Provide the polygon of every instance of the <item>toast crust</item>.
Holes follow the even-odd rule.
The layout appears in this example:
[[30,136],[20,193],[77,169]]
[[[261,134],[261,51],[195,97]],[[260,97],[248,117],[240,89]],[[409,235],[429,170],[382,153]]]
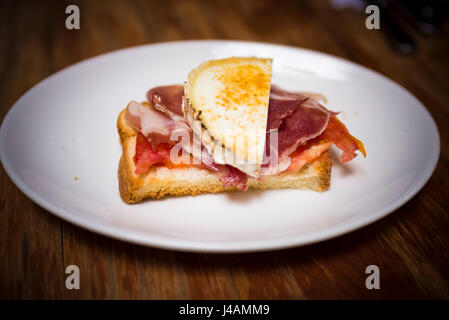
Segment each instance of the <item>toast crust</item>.
[[[153,167],[145,175],[136,175],[134,161],[136,137],[138,132],[126,122],[124,108],[119,115],[117,121],[117,127],[122,148],[122,155],[120,159],[118,170],[119,188],[121,198],[127,203],[138,203],[147,198],[160,198],[168,196],[196,195],[206,193],[215,193],[239,190],[235,187],[229,189],[220,182],[220,175],[205,169],[196,167],[182,168]],[[325,152],[315,161],[306,165],[299,172],[286,172],[271,176],[264,176],[259,179],[253,178],[248,178],[248,188],[257,189],[280,189],[284,188],[305,189],[321,192],[329,188],[330,182],[332,161],[330,160],[329,153]],[[146,101],[141,104],[149,106]]]

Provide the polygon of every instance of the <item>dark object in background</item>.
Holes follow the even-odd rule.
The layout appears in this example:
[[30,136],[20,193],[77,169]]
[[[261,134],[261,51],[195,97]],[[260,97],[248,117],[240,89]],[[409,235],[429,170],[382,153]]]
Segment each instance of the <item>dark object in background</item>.
[[395,1],[394,5],[399,8],[400,12],[414,24],[422,33],[427,34],[434,34],[440,31],[443,23],[447,16],[445,16],[447,13],[447,4],[440,0],[416,1],[406,1],[403,0],[399,1]]
[[398,0],[333,0],[332,3],[336,8],[345,8],[349,7],[359,11],[371,4],[378,6],[380,10],[381,30],[394,50],[403,54],[412,54],[418,47],[416,41],[404,30],[403,25],[406,23],[410,23],[414,26],[421,32],[428,35],[435,34],[439,32],[444,22],[448,17],[447,10],[448,6],[448,2],[443,0],[424,0],[420,1]]
[[381,29],[387,38],[394,50],[400,53],[405,54],[411,54],[418,48],[416,43],[401,26],[401,25],[397,23],[396,11],[394,7],[395,6],[394,1],[384,0],[378,0],[376,1],[372,1],[372,3],[378,6],[380,10],[380,21]]

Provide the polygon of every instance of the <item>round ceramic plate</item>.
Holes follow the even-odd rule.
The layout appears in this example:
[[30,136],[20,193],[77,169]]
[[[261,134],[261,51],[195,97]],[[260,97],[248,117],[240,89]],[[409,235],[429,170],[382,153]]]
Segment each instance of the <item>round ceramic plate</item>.
[[[259,43],[226,41],[187,41],[142,46],[109,53],[76,64],[49,77],[30,90],[16,102],[3,121],[0,131],[0,154],[4,168],[16,185],[36,203],[61,218],[90,230],[119,239],[151,246],[192,251],[223,252],[256,251],[303,245],[331,238],[359,228],[383,217],[405,203],[421,189],[432,174],[439,156],[440,144],[436,125],[426,109],[412,94],[385,77],[356,64],[332,56],[297,48]],[[232,56],[273,57],[273,83],[290,90],[321,92],[328,98],[328,108],[341,112],[340,118],[354,135],[365,143],[368,158],[360,156],[343,166],[338,161],[339,150],[333,150],[334,163],[330,189],[324,193],[296,190],[255,191],[180,197],[149,201],[135,205],[127,205],[119,198],[117,169],[121,152],[116,126],[117,116],[130,100],[144,100],[146,91],[153,86],[184,82],[189,71],[204,61]]]

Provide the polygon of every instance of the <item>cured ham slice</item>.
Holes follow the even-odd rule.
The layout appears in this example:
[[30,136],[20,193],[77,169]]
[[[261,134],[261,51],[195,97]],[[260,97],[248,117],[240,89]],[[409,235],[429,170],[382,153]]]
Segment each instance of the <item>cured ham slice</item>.
[[[175,143],[182,142],[182,148],[195,158],[198,159],[202,166],[212,171],[220,172],[222,176],[221,180],[223,184],[229,187],[235,186],[242,190],[246,190],[247,176],[239,170],[228,165],[220,165],[216,164],[205,148],[200,145],[200,149],[193,146],[194,135],[190,127],[185,120],[182,113],[182,105],[183,85],[172,85],[174,86],[159,87],[149,90],[147,94],[148,100],[152,102],[156,110],[150,108],[134,101],[129,104],[127,108],[126,119],[139,133],[136,142],[136,154],[134,159],[136,166],[136,174],[141,174],[146,172],[151,166],[162,163],[170,167],[180,167],[173,165],[170,161],[170,156],[171,146]],[[184,138],[177,141],[171,141],[170,137],[177,136],[178,134]]]
[[[267,124],[267,132],[265,153],[262,174],[267,175],[275,174],[286,170],[291,164],[291,160],[290,155],[300,146],[304,144],[309,140],[318,136],[324,131],[333,112],[329,111],[312,98],[300,93],[287,92],[276,86],[272,86],[271,91]],[[271,138],[272,133],[271,130],[277,130],[277,153],[273,148]]]
[[147,97],[148,101],[152,103],[156,110],[160,111],[165,114],[174,121],[175,125],[173,130],[186,131],[190,134],[192,130],[184,118],[182,111],[182,98],[184,93],[184,89],[183,85],[172,85],[168,86],[162,86],[151,89],[147,92]]
[[160,143],[168,143],[170,140],[170,134],[175,128],[175,122],[165,114],[144,106],[136,101],[131,101],[127,107],[125,117],[128,123],[138,131],[140,132],[155,146]]
[[[262,174],[275,174],[285,171],[295,172],[299,170],[306,164],[316,160],[334,144],[343,151],[340,161],[344,163],[356,157],[355,151],[359,150],[366,156],[363,144],[351,135],[346,127],[336,117],[337,113],[328,110],[317,101],[325,101],[324,96],[317,94],[288,92],[273,85],[271,90],[267,123],[266,147]],[[182,110],[182,97],[184,93],[183,85],[173,85],[153,88],[147,92],[147,98],[155,108],[150,108],[134,101],[127,106],[126,120],[138,131],[136,143],[136,153],[134,159],[136,166],[136,174],[145,173],[151,166],[163,164],[168,167],[177,167],[169,161],[171,148],[179,141],[170,141],[170,137],[175,133],[184,133],[182,148],[190,154],[192,158],[201,160],[196,165],[221,173],[221,182],[228,187],[237,187],[242,190],[246,190],[248,177],[245,173],[229,165],[216,164],[211,156],[203,146],[193,147],[195,137],[192,130],[184,118]],[[276,145],[271,145],[272,130],[277,130],[277,136]],[[271,152],[275,153],[274,157],[269,156]]]
[[322,109],[324,111],[334,115],[339,114],[328,110],[324,106],[319,103],[321,101],[326,103],[328,101],[324,95],[318,93],[304,92],[290,92],[282,89],[276,85],[272,85],[271,90],[270,99],[283,100],[283,101],[287,100],[291,100],[298,101],[305,100],[306,103],[304,105],[305,107],[316,108]]
[[[183,120],[176,120],[170,117],[168,113],[164,113],[134,101],[131,101],[128,105],[125,116],[129,124],[144,135],[147,140],[155,147],[159,144],[162,143],[174,144],[180,142],[182,143],[182,148],[186,150],[189,153],[193,153],[192,142],[192,131],[189,125]],[[162,109],[161,104],[158,109]],[[182,136],[185,139],[181,139]]]
[[326,129],[323,133],[319,138],[322,142],[331,142],[335,144],[339,149],[343,151],[340,159],[343,164],[353,159],[358,155],[355,153],[358,149],[366,158],[366,152],[363,143],[359,140],[351,135],[346,127],[337,117],[333,116],[330,120]]
[[[174,121],[178,129],[184,129],[189,138],[181,140],[183,143],[182,148],[189,153],[199,162],[209,169],[209,170],[218,172],[220,169],[214,162],[213,158],[201,144],[200,140],[195,137],[192,130],[185,119],[182,110],[182,99],[184,92],[184,85],[171,85],[169,86],[162,86],[151,89],[147,92],[147,97],[148,101],[152,102],[156,109],[164,113]],[[199,143],[200,148],[195,147],[193,143]],[[181,130],[178,134],[182,134]]]
[[305,107],[300,102],[295,108],[291,116],[284,119],[281,126],[278,129],[278,148],[279,158],[282,159],[290,155],[298,146],[303,144],[307,141],[316,137],[324,131],[329,121],[329,114],[319,109]]
[[[209,169],[213,171],[219,171],[215,165],[213,159],[204,148],[195,148],[193,144],[195,138],[191,129],[184,117],[182,110],[182,98],[184,94],[184,85],[171,85],[169,86],[162,86],[151,89],[147,92],[147,97],[148,101],[152,102],[156,109],[164,113],[174,121],[178,129],[184,129],[190,138],[182,140],[185,144],[182,147],[184,150],[193,155],[194,158],[198,159]],[[196,142],[201,146],[201,142],[197,141]],[[179,132],[181,135],[182,131]]]
[[278,129],[282,123],[284,119],[292,115],[298,105],[306,101],[308,97],[305,97],[299,100],[286,100],[270,98],[269,106],[269,110],[267,122],[267,133],[271,129]]
[[220,180],[225,186],[230,188],[235,187],[245,192],[248,188],[247,184],[248,176],[243,172],[229,165],[219,165],[220,167],[220,171],[222,175],[222,179],[221,177]]
[[[366,155],[363,144],[351,135],[343,123],[336,118],[337,113],[329,110],[320,104],[317,100],[326,101],[325,97],[318,94],[288,92],[272,85],[270,100],[267,129],[266,149],[262,174],[274,174],[285,171],[298,171],[307,163],[314,161],[334,144],[343,151],[341,158],[342,164],[356,157],[356,151],[360,150],[365,157]],[[269,159],[275,159],[274,163],[267,160],[271,150],[270,129],[278,129],[278,146],[276,155]]]
[[351,135],[346,127],[336,116],[332,116],[324,132],[316,138],[311,140],[304,145],[300,147],[291,154],[291,164],[286,171],[293,172],[299,171],[305,164],[315,161],[334,144],[338,148],[343,151],[340,160],[343,163],[350,161],[357,156],[356,151],[359,150],[366,158],[366,152],[362,142]]
[[170,85],[168,86],[161,86],[150,89],[147,93],[147,100],[153,104],[157,110],[161,111],[165,113],[175,120],[180,120],[185,122],[182,110],[182,98],[184,94],[184,85]]

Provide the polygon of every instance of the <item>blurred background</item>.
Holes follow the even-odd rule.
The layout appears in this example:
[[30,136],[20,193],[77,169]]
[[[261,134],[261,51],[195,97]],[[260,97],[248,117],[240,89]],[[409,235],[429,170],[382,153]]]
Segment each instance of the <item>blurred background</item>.
[[[92,56],[121,48],[158,42],[192,39],[234,39],[269,42],[297,46],[328,53],[352,60],[382,73],[402,84],[418,95],[428,95],[443,103],[442,94],[448,91],[449,44],[448,1],[438,0],[407,1],[403,0],[279,0],[275,1],[265,0],[166,0],[162,1],[140,0],[38,1],[27,1],[1,0],[0,5],[0,54],[2,83],[0,94],[1,101],[5,104],[1,110],[1,117],[19,96],[32,86],[47,76],[69,65]],[[65,23],[67,16],[64,9],[71,4],[77,5],[80,10],[80,30],[66,30]],[[365,13],[367,6],[373,4],[380,9],[380,29],[367,29],[366,24],[370,14]],[[435,85],[430,92],[430,84]]]
[[[130,1],[120,0],[0,0],[0,121],[18,98],[37,83],[55,72],[87,58],[122,48],[159,42],[195,39],[231,39],[277,43],[315,50],[348,59],[377,71],[404,86],[422,101],[436,120],[441,136],[441,158],[433,177],[419,194],[395,213],[366,228],[324,243],[281,251],[241,255],[214,255],[182,253],[141,247],[106,238],[64,222],[33,203],[15,187],[0,166],[0,297],[17,298],[178,298],[211,299],[328,298],[449,298],[448,264],[449,260],[449,220],[447,195],[449,191],[449,17],[447,0],[422,1],[302,0],[134,0]],[[73,261],[85,271],[82,276],[83,290],[78,292],[64,290],[63,265]],[[382,289],[377,292],[364,290],[364,268],[375,261],[382,271]],[[80,29],[66,29],[67,5],[78,5],[80,12]],[[368,29],[367,25],[375,25],[374,11],[365,12],[370,4],[380,9],[379,29]]]

